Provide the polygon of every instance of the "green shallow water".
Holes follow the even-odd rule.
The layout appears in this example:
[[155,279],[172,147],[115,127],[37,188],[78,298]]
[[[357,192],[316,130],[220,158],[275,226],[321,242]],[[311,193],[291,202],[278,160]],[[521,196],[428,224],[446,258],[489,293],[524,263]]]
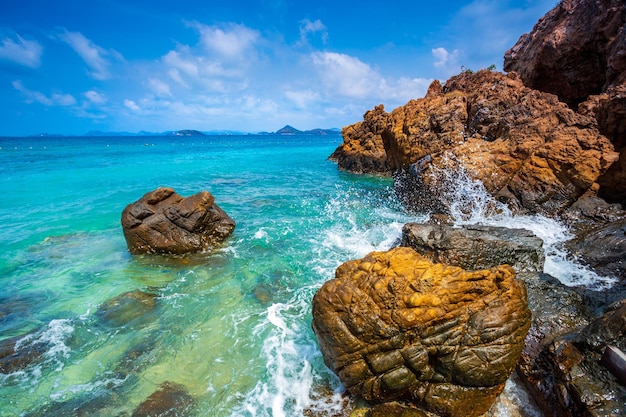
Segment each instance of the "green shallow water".
[[[342,173],[327,157],[341,141],[340,135],[323,137],[299,136],[60,138],[0,138],[0,247],[0,338],[26,335],[19,348],[45,344],[46,350],[40,360],[15,372],[0,375],[0,415],[131,415],[134,409],[166,380],[183,386],[193,399],[193,416],[298,416],[310,409],[320,415],[336,415],[344,404],[339,383],[325,368],[310,327],[310,301],[316,289],[333,276],[335,268],[343,262],[392,246],[405,222],[415,220],[396,207],[390,180]],[[122,208],[158,186],[171,186],[184,197],[205,189],[214,195],[217,203],[238,223],[234,234],[215,252],[181,258],[128,255],[119,220]],[[102,305],[124,293],[139,290],[150,295],[142,314],[110,318],[102,313]]]

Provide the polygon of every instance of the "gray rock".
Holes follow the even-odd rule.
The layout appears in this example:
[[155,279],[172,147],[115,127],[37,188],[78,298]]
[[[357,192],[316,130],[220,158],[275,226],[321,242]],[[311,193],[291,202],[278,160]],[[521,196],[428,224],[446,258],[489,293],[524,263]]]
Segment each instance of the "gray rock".
[[421,254],[434,262],[457,266],[467,270],[474,270],[490,268],[503,264],[509,264],[516,272],[531,271],[543,271],[545,256],[542,248],[543,242],[531,232],[524,229],[510,229],[501,227],[472,225],[458,227],[442,224],[425,224],[409,223],[404,226],[401,245],[411,247]]

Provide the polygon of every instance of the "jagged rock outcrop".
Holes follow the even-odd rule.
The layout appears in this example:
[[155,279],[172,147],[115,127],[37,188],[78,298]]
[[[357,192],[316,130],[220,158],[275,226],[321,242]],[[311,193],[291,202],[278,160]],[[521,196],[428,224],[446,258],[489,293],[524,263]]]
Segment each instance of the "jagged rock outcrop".
[[591,97],[579,106],[579,112],[592,115],[596,118],[600,132],[609,138],[620,155],[619,159],[597,180],[600,185],[599,195],[609,201],[619,203],[626,207],[626,84],[610,88],[604,93]]
[[553,95],[526,88],[515,74],[506,75],[491,71],[483,70],[473,74],[464,73],[449,79],[444,88],[435,82],[423,99],[413,100],[387,114],[380,106],[366,114],[359,129],[371,136],[381,135],[391,170],[396,174],[396,188],[400,196],[410,207],[422,210],[444,211],[452,198],[444,193],[448,190],[458,190],[462,185],[452,182],[450,176],[454,173],[463,175],[467,181],[480,180],[487,191],[514,210],[552,215],[560,213],[590,189],[597,190],[597,179],[619,158],[610,141],[598,132],[594,118],[575,113]]
[[596,118],[600,132],[611,140],[621,155],[619,162],[615,164],[597,181],[601,186],[599,193],[602,197],[614,202],[626,204],[626,9],[623,0],[563,0],[556,7],[541,18],[530,33],[522,35],[516,44],[504,54],[504,71],[516,71],[526,86],[554,94],[575,109],[578,105],[580,113],[592,115]]
[[522,35],[516,44],[504,55],[504,71],[516,71],[528,87],[558,95],[561,99],[574,107],[591,95],[600,94],[609,88],[626,82],[626,8],[622,0],[562,0],[557,6],[541,18],[530,33]]
[[545,259],[542,240],[529,231],[522,229],[510,229],[501,227],[477,225],[470,225],[459,227],[454,227],[447,225],[408,223],[403,228],[401,245],[410,247],[433,262],[456,266],[469,270],[485,269],[504,264],[510,265],[516,272],[533,271],[542,271]]
[[214,198],[209,192],[203,191],[185,199],[170,188],[159,188],[146,194],[139,200],[129,205],[123,210],[121,220],[124,234],[130,252],[135,254],[142,253],[154,253],[181,254],[206,250],[221,242],[232,233],[235,227],[235,222],[214,202]]
[[335,279],[326,282],[313,297],[313,325],[325,362],[338,376],[351,393],[371,401],[403,400],[444,416],[480,416],[491,407],[517,363],[530,322],[524,285],[516,280],[514,270],[508,266],[469,272],[457,267],[434,264],[409,247],[398,247],[387,252],[374,252],[359,260],[350,261],[337,268]]
[[343,143],[330,155],[329,159],[337,162],[339,168],[346,171],[357,173],[366,173],[386,175],[390,175],[391,171],[387,158],[382,140],[379,134],[373,132],[372,123],[376,123],[376,115],[381,113],[384,114],[384,107],[381,105],[366,113],[363,121],[343,128],[341,133],[344,139]]

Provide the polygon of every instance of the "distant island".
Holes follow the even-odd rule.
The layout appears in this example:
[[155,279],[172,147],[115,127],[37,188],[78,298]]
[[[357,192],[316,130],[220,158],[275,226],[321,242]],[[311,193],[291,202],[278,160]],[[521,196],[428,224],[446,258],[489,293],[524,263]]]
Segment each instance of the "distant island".
[[[295,128],[289,125],[285,125],[284,127],[274,132],[256,132],[256,133],[237,131],[225,130],[220,130],[202,131],[190,129],[185,129],[173,131],[157,132],[149,132],[145,131],[135,132],[120,132],[98,131],[91,131],[79,136],[92,137],[107,137],[130,136],[173,136],[190,137],[213,136],[240,135],[310,135],[317,136],[336,135],[340,134],[340,129],[336,128],[326,129],[317,128],[303,131]],[[75,136],[73,135],[68,135],[44,133],[29,136],[34,137],[52,137]]]

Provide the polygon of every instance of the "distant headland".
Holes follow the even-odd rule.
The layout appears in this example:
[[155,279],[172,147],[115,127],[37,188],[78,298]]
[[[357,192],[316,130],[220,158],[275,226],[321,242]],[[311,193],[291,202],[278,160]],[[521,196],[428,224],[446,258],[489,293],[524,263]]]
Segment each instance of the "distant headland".
[[68,135],[44,133],[29,135],[31,137],[53,137],[74,136],[97,137],[139,136],[177,136],[188,137],[234,135],[312,135],[316,136],[335,135],[340,134],[340,128],[335,128],[325,129],[317,128],[309,130],[299,130],[289,125],[287,125],[274,132],[268,132],[264,131],[258,132],[249,132],[226,130],[216,130],[204,131],[189,129],[159,132],[147,132],[147,131],[133,132],[90,131],[82,135]]

